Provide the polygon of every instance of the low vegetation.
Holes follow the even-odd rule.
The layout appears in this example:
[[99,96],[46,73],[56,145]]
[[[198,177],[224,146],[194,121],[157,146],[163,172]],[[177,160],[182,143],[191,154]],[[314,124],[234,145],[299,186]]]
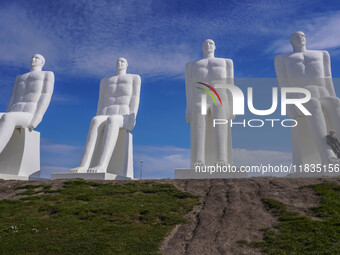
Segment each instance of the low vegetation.
[[64,188],[54,191],[50,185],[28,185],[16,187],[18,194],[21,198],[17,200],[0,200],[0,254],[96,254],[158,254],[159,247],[168,232],[177,224],[185,222],[184,215],[193,209],[193,206],[199,203],[198,198],[188,193],[182,192],[169,184],[159,184],[148,182],[131,182],[123,184],[101,183],[77,180],[64,182]]
[[313,185],[303,188],[311,188],[321,197],[321,204],[311,210],[313,215],[316,219],[300,215],[297,213],[288,211],[283,203],[270,199],[264,199],[263,202],[267,209],[271,212],[278,218],[279,222],[275,225],[273,229],[264,229],[264,241],[253,243],[254,246],[262,249],[263,254],[272,255],[331,255],[340,254],[340,186],[329,183]]

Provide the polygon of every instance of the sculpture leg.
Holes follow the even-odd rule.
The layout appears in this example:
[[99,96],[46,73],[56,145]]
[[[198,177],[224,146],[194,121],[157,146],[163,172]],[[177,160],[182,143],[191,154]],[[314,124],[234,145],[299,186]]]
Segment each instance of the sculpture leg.
[[95,166],[89,169],[88,172],[106,172],[109,163],[116,144],[118,138],[119,130],[123,125],[124,121],[124,117],[121,115],[113,115],[107,118],[105,133],[104,135],[102,151],[99,160],[98,166]]
[[191,134],[191,155],[192,167],[194,168],[197,166],[203,166],[205,162],[205,148],[206,126],[206,116],[201,114],[201,109],[200,105],[196,105],[192,107],[192,119],[190,124]]
[[334,163],[334,156],[332,152],[327,144],[326,140],[327,130],[325,119],[322,110],[320,101],[317,99],[312,99],[304,106],[311,112],[312,116],[306,116],[306,121],[312,137],[313,137],[317,146],[323,164],[327,164]]
[[32,118],[32,114],[19,112],[8,112],[10,113],[5,113],[1,114],[0,119],[0,154],[4,150],[8,143],[16,127],[28,127]]
[[96,143],[103,130],[106,121],[108,117],[106,116],[95,116],[91,121],[90,127],[87,138],[86,143],[81,162],[79,167],[71,169],[70,172],[78,173],[81,172],[87,172],[90,166],[92,158]]
[[[217,157],[217,161],[216,163],[221,166],[226,166],[228,162],[228,152],[227,150],[229,141],[227,140],[228,134],[228,125],[217,125],[213,128],[214,130],[214,135],[215,139],[216,149]],[[213,119],[227,119],[226,108],[219,105],[215,105],[213,106],[212,107],[212,113]]]

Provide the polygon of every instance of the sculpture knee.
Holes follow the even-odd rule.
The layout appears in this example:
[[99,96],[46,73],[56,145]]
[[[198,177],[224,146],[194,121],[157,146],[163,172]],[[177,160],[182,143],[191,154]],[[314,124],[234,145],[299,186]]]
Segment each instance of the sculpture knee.
[[91,126],[98,126],[104,121],[102,119],[96,116],[93,118],[92,118],[91,122]]
[[12,116],[11,116],[7,114],[3,114],[1,117],[0,122],[4,122],[8,123],[13,122],[13,120]]
[[115,125],[121,127],[122,127],[123,123],[123,116],[119,115],[113,115],[109,117],[108,116],[107,123],[110,125]]
[[305,106],[309,112],[313,115],[318,112],[322,112],[321,104],[320,100],[315,98],[311,98],[305,105]]
[[340,105],[340,99],[336,97],[325,97],[327,98],[322,98],[322,104],[326,106],[329,106],[333,108],[335,107],[339,107]]
[[[312,98],[306,103],[302,105],[313,115],[317,112],[321,112],[321,104],[319,100],[315,98]],[[299,110],[295,105],[287,105],[287,115],[291,118],[295,119],[299,117],[305,117],[306,115]]]

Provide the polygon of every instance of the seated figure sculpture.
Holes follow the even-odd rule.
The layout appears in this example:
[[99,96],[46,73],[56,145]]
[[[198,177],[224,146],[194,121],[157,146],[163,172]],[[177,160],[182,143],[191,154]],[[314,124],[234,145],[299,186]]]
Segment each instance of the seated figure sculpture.
[[298,109],[292,105],[287,105],[287,114],[292,118],[297,120],[298,125],[291,129],[292,133],[292,141],[293,163],[297,165],[303,164],[320,163],[326,165],[340,162],[326,141],[327,130],[333,129],[339,133],[340,131],[340,100],[336,96],[332,80],[330,58],[328,51],[306,50],[306,38],[303,32],[298,31],[292,34],[290,41],[294,51],[291,53],[279,55],[275,58],[275,67],[280,87],[299,87],[309,90],[311,94],[311,99],[304,105],[308,111],[313,115],[307,117]]
[[50,103],[54,87],[54,76],[53,72],[47,71],[42,71],[45,61],[44,57],[40,54],[36,54],[31,58],[30,72],[20,75],[16,77],[10,100],[7,109],[5,113],[0,113],[0,173],[16,175],[27,176],[33,172],[39,170],[40,166],[40,153],[39,149],[40,143],[40,137],[38,132],[31,131],[39,125]]
[[[92,119],[82,159],[79,167],[71,169],[70,172],[75,173],[105,173],[108,167],[114,150],[116,145],[120,129],[124,129],[130,131],[134,128],[139,105],[140,95],[141,79],[139,75],[129,74],[126,73],[128,63],[125,58],[119,58],[116,63],[116,75],[104,78],[100,81],[100,90],[97,111],[97,115]],[[99,150],[99,158],[96,165],[91,166],[93,157],[97,150]],[[97,148],[99,139],[102,139],[100,148]]]
[[[213,40],[208,39],[202,44],[203,58],[199,60],[187,63],[185,69],[186,98],[187,100],[186,119],[188,124],[190,124],[191,142],[191,168],[202,167],[205,165],[214,165],[225,166],[232,163],[231,129],[229,125],[218,125],[213,128],[212,119],[229,119],[233,118],[232,113],[231,99],[226,88],[216,88],[217,83],[225,82],[227,79],[232,80],[234,75],[233,67],[233,63],[232,59],[216,58],[214,54],[216,47]],[[209,89],[217,93],[223,103],[215,105],[211,97],[207,97],[207,114],[203,115],[201,110],[202,106],[202,97]]]

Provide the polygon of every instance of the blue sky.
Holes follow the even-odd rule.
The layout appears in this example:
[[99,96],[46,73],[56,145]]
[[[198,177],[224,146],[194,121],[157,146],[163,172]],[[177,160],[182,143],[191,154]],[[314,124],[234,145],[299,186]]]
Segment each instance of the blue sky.
[[[79,164],[91,119],[96,113],[100,78],[115,74],[115,60],[122,55],[129,61],[128,73],[138,73],[142,78],[141,102],[136,127],[133,132],[134,146],[135,174],[139,176],[139,159],[144,161],[144,176],[150,178],[172,178],[175,167],[189,167],[190,127],[185,123],[185,96],[184,63],[201,58],[201,43],[209,37],[216,42],[216,57],[233,58],[236,78],[275,78],[274,57],[278,54],[290,51],[289,36],[298,29],[306,33],[308,49],[327,49],[331,55],[333,77],[340,77],[340,7],[337,1],[240,1],[74,1],[34,1],[2,0],[0,6],[0,112],[5,111],[16,74],[28,72],[30,59],[34,53],[41,53],[46,59],[45,69],[55,72],[55,90],[51,104],[42,122],[37,129],[41,134],[42,176],[47,176],[52,172],[64,171]],[[286,163],[291,161],[290,130],[283,128],[248,128],[236,127],[232,129],[235,162],[239,164]],[[272,85],[265,83],[254,86],[255,104],[259,108],[269,106],[271,102],[270,94]],[[247,85],[239,85],[245,93]],[[244,118],[254,118],[248,114]]]

